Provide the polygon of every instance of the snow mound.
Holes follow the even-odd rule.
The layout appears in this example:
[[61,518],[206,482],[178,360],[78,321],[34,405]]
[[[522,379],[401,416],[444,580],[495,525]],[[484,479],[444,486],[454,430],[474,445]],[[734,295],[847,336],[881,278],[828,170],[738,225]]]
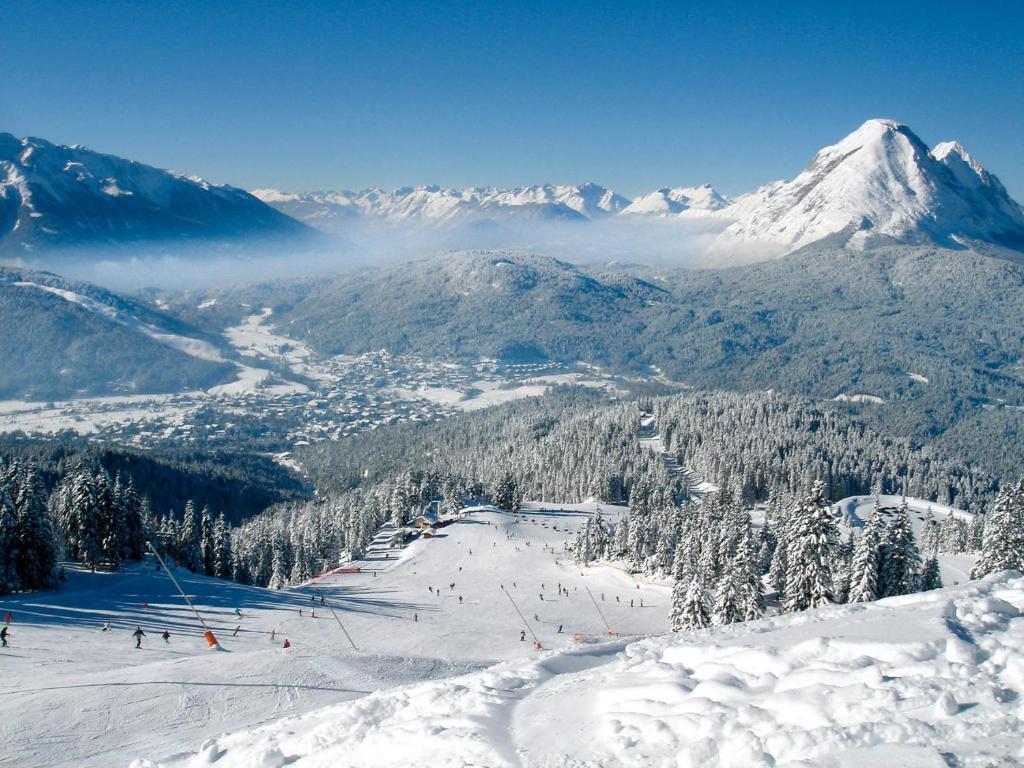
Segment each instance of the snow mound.
[[852,606],[840,606],[697,633],[656,637],[632,643],[617,641],[502,664],[469,675],[376,692],[361,699],[216,739],[196,755],[173,758],[163,766],[195,766],[215,755],[220,768],[289,764],[300,768],[358,766],[586,766],[870,766],[1019,765],[1024,755],[1024,717],[1019,698],[1024,682],[1024,577],[1011,571],[960,587]]

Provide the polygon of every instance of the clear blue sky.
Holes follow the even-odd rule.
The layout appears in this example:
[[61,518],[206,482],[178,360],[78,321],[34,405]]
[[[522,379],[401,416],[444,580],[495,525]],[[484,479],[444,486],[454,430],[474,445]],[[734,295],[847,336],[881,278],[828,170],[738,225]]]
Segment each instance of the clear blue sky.
[[306,189],[437,184],[458,186],[595,180],[632,195],[664,185],[710,182],[730,194],[798,173],[818,147],[834,142],[870,117],[890,117],[908,124],[929,144],[956,137],[1021,199],[1024,195],[1024,3],[643,3],[617,2],[403,3],[232,3],[0,2],[4,30],[0,106],[0,130],[74,143],[238,185]]

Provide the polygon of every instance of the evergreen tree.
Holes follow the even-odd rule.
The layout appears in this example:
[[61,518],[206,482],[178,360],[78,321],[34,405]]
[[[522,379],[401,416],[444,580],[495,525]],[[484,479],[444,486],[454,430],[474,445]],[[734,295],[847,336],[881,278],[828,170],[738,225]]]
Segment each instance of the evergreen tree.
[[896,513],[885,528],[883,545],[884,559],[882,564],[880,586],[881,596],[885,597],[908,594],[918,591],[921,565],[921,560],[914,536],[905,498]]
[[738,622],[743,620],[743,608],[741,592],[737,587],[737,575],[732,568],[727,568],[718,582],[711,617],[712,625],[719,626]]
[[216,544],[214,562],[214,575],[223,579],[229,579],[233,577],[232,562],[232,553],[230,531],[225,519],[223,511],[216,520],[214,537]]
[[936,556],[933,553],[925,562],[921,577],[921,591],[928,591],[942,588],[943,584],[940,573],[938,561]]
[[200,515],[200,547],[202,562],[202,572],[208,576],[214,576],[216,572],[216,551],[217,547],[214,532],[214,521],[208,507],[204,507]]
[[710,626],[711,618],[710,603],[702,574],[696,573],[688,584],[684,586],[685,582],[677,581],[673,589],[672,608],[670,618],[673,631],[699,630]]
[[19,478],[14,505],[17,518],[15,561],[17,575],[22,589],[31,590],[56,587],[55,570],[58,558],[58,550],[43,493],[41,481],[34,467],[30,465]]
[[199,523],[194,503],[190,499],[186,504],[177,537],[176,556],[180,565],[194,573],[203,572],[203,560],[200,541]]
[[1002,489],[992,507],[985,516],[981,555],[971,573],[971,578],[980,578],[993,573],[1005,570],[1024,571],[1024,478],[1019,483]]
[[493,497],[493,501],[496,506],[507,511],[514,512],[518,510],[522,499],[522,494],[515,476],[511,471],[506,471],[501,478],[495,487]]
[[876,505],[855,547],[851,566],[848,602],[852,603],[874,601],[880,597],[881,543],[883,523],[880,511]]
[[18,591],[21,587],[17,571],[17,564],[20,557],[18,538],[18,521],[15,511],[15,505],[9,495],[5,484],[0,486],[0,595]]
[[833,558],[836,547],[836,530],[825,495],[825,484],[817,480],[807,496],[798,503],[790,524],[790,536],[787,545],[787,562],[786,587],[784,607],[789,612],[824,606],[832,602],[834,593],[833,580]]

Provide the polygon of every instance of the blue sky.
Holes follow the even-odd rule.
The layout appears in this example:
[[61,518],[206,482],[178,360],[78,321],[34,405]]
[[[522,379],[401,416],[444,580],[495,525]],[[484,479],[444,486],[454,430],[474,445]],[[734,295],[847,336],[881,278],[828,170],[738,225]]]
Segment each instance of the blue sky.
[[0,130],[89,147],[243,186],[300,189],[386,187],[432,183],[455,186],[597,181],[632,195],[661,186],[709,182],[731,195],[798,172],[820,146],[834,142],[872,116],[905,121],[929,144],[956,137],[1021,199],[1024,193],[1024,3],[615,3],[528,2],[502,3],[228,3],[0,2],[4,24],[4,75],[0,80]]

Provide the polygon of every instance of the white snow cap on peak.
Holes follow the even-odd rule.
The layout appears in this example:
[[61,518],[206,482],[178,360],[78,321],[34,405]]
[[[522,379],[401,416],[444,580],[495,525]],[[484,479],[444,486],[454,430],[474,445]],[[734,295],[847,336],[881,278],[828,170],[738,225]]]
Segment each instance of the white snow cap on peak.
[[791,181],[767,187],[725,209],[722,214],[735,220],[715,245],[720,254],[746,241],[772,244],[777,255],[829,238],[837,244],[860,248],[889,243],[928,243],[952,246],[977,240],[1020,249],[1024,246],[1024,215],[996,178],[987,172],[957,143],[940,144],[933,153],[909,127],[891,119],[871,119],[838,142],[820,150],[803,172]]

